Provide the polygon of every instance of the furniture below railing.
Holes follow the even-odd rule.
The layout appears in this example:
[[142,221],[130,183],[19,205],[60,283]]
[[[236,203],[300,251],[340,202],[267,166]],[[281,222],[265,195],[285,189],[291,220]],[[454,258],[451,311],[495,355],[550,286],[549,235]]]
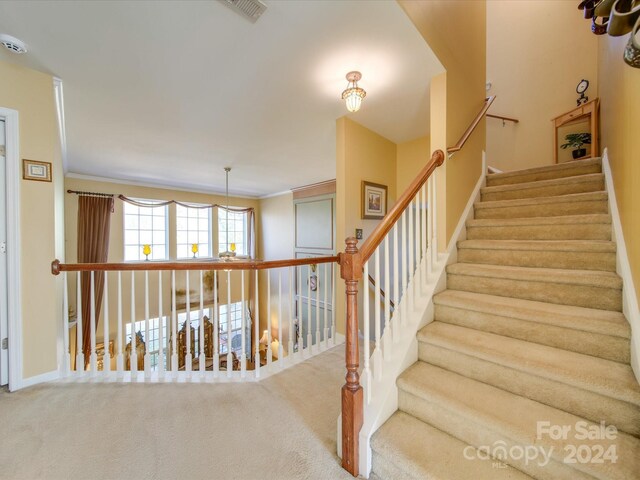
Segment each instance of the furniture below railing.
[[[276,261],[211,261],[143,262],[91,264],[62,264],[56,260],[52,264],[52,273],[63,275],[64,333],[63,374],[71,379],[93,377],[106,381],[198,381],[259,379],[265,366],[267,372],[277,371],[336,344],[334,266],[337,256]],[[93,287],[99,274],[105,278],[102,294],[103,312],[96,316],[96,288],[90,288],[90,318],[82,318],[81,285],[85,278]],[[90,322],[90,349],[83,351],[83,322]],[[70,323],[75,327],[75,346],[70,341]],[[70,322],[69,306],[76,312],[75,322]],[[266,312],[260,313],[260,303],[266,306]],[[68,296],[75,288],[76,296]]]

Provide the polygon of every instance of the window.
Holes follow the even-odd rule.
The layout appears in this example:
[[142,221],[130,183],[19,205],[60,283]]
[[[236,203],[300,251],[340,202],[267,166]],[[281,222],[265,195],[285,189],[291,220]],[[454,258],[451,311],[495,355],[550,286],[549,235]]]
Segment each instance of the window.
[[[159,340],[159,335],[160,319],[154,318],[149,320],[149,339],[147,340],[145,333],[145,321],[139,321],[135,323],[135,332],[141,332],[145,342],[145,349],[150,353],[151,367],[152,370],[156,370],[158,364],[160,343]],[[163,333],[163,349],[165,353],[165,368],[167,364],[167,335]],[[131,323],[127,323],[125,326],[126,334],[126,340],[128,343],[131,339]],[[163,332],[167,332],[167,318],[165,315],[162,319]]]
[[[151,252],[149,255],[149,260],[165,260],[169,258],[167,240],[167,224],[168,206],[148,207],[145,206],[141,207],[124,202],[124,257],[125,261],[134,261],[145,260],[146,256],[143,252],[143,245],[147,244],[151,246]],[[140,200],[144,202],[154,203],[152,201]]]
[[[230,317],[231,325],[231,351],[236,353],[239,357],[241,354],[242,312],[242,302],[236,302],[229,305],[225,304],[219,306],[220,338],[219,337],[220,347],[220,353],[228,353],[227,345],[228,345],[228,322]],[[250,351],[250,336],[247,336],[245,340],[246,344],[245,348]],[[245,318],[247,322],[248,329],[250,329],[248,314]]]
[[195,208],[176,205],[177,237],[177,259],[193,258],[192,245],[198,244],[198,252],[197,257],[208,257],[212,256],[211,249],[211,208]]
[[247,239],[247,223],[246,218],[247,216],[245,212],[240,212],[228,211],[228,222],[229,230],[227,233],[227,213],[226,209],[218,209],[218,243],[219,253],[231,248],[231,243],[235,243],[236,250],[235,251],[237,255],[248,256]]

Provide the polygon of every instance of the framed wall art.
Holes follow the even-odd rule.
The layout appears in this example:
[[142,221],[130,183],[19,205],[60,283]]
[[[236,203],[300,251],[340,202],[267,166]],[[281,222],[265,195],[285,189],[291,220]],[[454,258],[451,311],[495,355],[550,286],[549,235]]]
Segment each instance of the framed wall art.
[[52,181],[51,172],[51,163],[25,159],[23,159],[23,179],[28,180],[50,182]]
[[387,186],[366,181],[362,181],[362,196],[361,200],[362,210],[362,219],[381,219],[387,214]]

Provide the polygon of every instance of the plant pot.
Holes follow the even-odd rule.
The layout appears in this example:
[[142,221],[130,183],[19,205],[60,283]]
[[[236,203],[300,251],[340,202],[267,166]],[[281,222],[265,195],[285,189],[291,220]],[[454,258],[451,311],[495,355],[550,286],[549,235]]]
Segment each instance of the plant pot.
[[572,151],[572,155],[574,159],[577,159],[586,155],[586,148],[579,148],[581,149],[576,149]]

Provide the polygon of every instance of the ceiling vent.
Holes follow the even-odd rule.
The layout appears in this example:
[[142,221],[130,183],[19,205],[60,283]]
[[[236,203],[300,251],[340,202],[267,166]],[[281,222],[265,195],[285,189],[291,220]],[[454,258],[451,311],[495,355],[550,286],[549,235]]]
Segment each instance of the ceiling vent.
[[263,14],[267,7],[264,3],[259,0],[218,0],[222,3],[226,5],[250,21],[255,23],[262,14]]
[[23,54],[27,52],[27,47],[25,43],[18,39],[9,35],[4,34],[0,34],[0,44],[13,53],[18,54]]

